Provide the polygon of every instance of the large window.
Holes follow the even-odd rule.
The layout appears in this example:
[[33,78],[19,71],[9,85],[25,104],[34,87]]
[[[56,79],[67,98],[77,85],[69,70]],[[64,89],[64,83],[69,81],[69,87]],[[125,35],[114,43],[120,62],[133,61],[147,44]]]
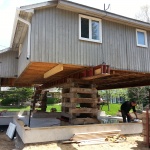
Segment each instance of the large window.
[[147,35],[146,31],[138,29],[136,29],[136,34],[137,46],[146,47],[147,47]]
[[96,42],[102,43],[102,36],[101,19],[99,19],[83,15],[79,15],[79,39],[84,40]]

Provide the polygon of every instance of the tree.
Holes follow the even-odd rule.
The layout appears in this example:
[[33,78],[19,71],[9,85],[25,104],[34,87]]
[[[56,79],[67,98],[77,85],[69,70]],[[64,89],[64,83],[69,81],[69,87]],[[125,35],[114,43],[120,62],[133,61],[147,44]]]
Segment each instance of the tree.
[[[143,103],[144,105],[148,104],[149,92],[150,87],[149,86],[145,86],[143,87],[139,87],[129,88],[128,91],[128,96],[130,100],[135,100],[138,104],[139,106],[143,107]],[[141,107],[140,109],[142,109]]]
[[19,107],[20,103],[22,106],[23,101],[25,101],[32,96],[33,92],[33,89],[31,88],[9,88],[9,90],[7,91],[0,91],[0,96],[2,99],[1,104],[8,104],[8,105],[13,102],[14,103],[16,104],[17,103]]
[[110,103],[111,98],[118,98],[122,97],[126,100],[128,100],[128,93],[127,89],[114,89],[110,90],[104,90],[98,91],[98,93],[102,98],[106,98],[107,100],[108,106],[108,110],[110,110],[109,105],[109,101]]
[[144,21],[150,23],[150,6],[148,5],[144,5],[146,6],[142,6],[140,12],[135,15],[135,18],[138,20]]

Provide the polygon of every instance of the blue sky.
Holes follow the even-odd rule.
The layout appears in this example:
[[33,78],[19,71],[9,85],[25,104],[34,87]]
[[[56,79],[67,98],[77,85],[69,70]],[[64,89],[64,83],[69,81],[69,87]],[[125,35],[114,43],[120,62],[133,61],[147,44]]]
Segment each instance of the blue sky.
[[[13,25],[15,14],[16,8],[22,6],[37,3],[47,1],[45,0],[0,0],[0,19],[1,17],[0,26],[0,50],[6,48],[10,46],[11,35],[12,33]],[[135,18],[135,14],[137,14],[140,10],[141,7],[145,5],[149,5],[150,7],[150,0],[69,0],[78,3],[79,3],[93,7],[104,10],[103,9],[104,7],[104,2],[107,7],[109,3],[110,5],[109,11],[113,13],[114,13],[132,18]]]

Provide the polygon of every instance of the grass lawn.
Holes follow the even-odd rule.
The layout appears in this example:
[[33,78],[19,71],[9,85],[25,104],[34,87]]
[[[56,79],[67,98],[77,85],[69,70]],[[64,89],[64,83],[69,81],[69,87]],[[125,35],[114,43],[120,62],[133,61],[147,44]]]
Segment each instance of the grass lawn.
[[102,111],[105,111],[107,115],[116,115],[118,111],[119,109],[120,111],[120,108],[121,104],[109,104],[110,110],[109,112],[108,109],[108,105],[104,105],[102,108]]
[[[122,104],[112,104],[108,105],[110,106],[110,111],[108,111],[108,106],[106,105],[103,106],[102,111],[105,111],[107,115],[116,115],[118,111],[119,109],[120,111],[120,105]],[[30,106],[24,107],[14,107],[10,106],[12,107],[0,107],[0,111],[4,110],[11,111],[18,111],[22,110],[29,111],[30,110]],[[47,106],[47,110],[45,111],[50,112],[51,108],[56,108],[57,110],[57,112],[61,112],[61,105],[57,104],[48,104]]]
[[[24,107],[18,107],[8,106],[4,107],[5,106],[1,107],[0,106],[0,111],[4,110],[11,111],[18,111],[22,110],[29,111],[30,110],[30,106]],[[50,112],[51,108],[56,108],[59,113],[61,110],[61,105],[55,104],[48,104],[47,106],[47,110],[45,111]]]

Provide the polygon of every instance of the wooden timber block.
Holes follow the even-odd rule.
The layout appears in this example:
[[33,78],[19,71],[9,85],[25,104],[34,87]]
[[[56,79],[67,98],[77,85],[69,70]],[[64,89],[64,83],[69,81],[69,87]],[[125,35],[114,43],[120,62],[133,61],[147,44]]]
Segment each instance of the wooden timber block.
[[98,98],[70,98],[70,102],[75,103],[73,102],[78,103],[98,103]]
[[95,118],[76,118],[71,120],[71,124],[75,125],[82,124],[95,124],[100,122]]
[[97,89],[93,88],[94,89],[88,88],[70,88],[70,93],[81,93],[88,94],[92,94],[96,93],[97,95]]
[[72,83],[73,82],[83,84],[92,84],[92,81],[89,81],[80,79],[68,78],[67,81],[67,83]]
[[66,103],[62,103],[62,107],[65,107],[76,108],[76,103],[70,103],[64,102]]
[[65,112],[61,112],[61,116],[63,117],[70,118],[68,119],[76,118],[76,115],[74,114],[70,114]]
[[96,113],[97,115],[98,109],[96,108],[73,108],[71,109],[70,107],[69,112],[70,113]]
[[76,93],[63,93],[62,96],[64,98],[78,98],[78,94]]

